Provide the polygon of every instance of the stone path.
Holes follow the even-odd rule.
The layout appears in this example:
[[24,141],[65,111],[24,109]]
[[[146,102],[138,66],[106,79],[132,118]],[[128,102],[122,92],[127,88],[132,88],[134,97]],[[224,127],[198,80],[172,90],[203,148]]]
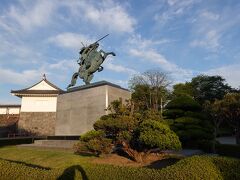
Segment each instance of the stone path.
[[72,149],[74,144],[80,141],[76,140],[35,140],[33,144],[25,144],[19,145],[17,146],[24,147],[36,147],[53,148],[57,148],[68,149]]
[[204,154],[205,153],[201,150],[191,149],[183,149],[179,151],[170,150],[162,151],[164,152],[172,154],[174,154],[187,157],[189,156],[198,155]]
[[219,141],[220,144],[236,144],[236,140],[234,136],[231,136],[227,137],[219,137],[215,140]]

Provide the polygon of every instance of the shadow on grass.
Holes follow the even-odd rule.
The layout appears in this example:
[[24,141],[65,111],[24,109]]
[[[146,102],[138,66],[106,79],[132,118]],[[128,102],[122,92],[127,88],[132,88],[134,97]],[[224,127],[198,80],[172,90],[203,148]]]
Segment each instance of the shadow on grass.
[[65,169],[63,173],[56,179],[59,180],[74,180],[76,175],[76,171],[79,171],[81,174],[83,180],[88,180],[88,178],[85,171],[84,170],[80,165],[74,165],[72,166],[71,166]]
[[82,156],[87,157],[99,157],[99,156],[93,153],[87,152],[77,152],[76,154],[76,152],[73,154]]
[[24,165],[29,167],[42,169],[45,170],[51,170],[51,168],[45,167],[38,165],[28,163],[20,161],[11,160],[2,158],[0,158],[0,160],[2,160],[15,163]]
[[145,168],[157,169],[161,169],[174,164],[180,160],[181,159],[171,158],[167,158],[169,159],[164,159],[155,161],[150,164],[144,167],[147,167]]

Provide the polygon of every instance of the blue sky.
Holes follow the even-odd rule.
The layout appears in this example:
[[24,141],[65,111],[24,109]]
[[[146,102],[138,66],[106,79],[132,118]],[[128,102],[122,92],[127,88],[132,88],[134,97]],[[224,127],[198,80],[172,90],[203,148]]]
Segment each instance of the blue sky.
[[[78,50],[82,47],[81,42],[88,45],[107,33],[111,34],[101,42],[101,48],[107,51],[114,51],[118,56],[109,58],[103,63],[104,71],[95,74],[93,82],[105,80],[127,87],[128,81],[132,75],[151,69],[158,69],[168,74],[174,83],[186,81],[199,74],[220,75],[224,77],[230,85],[236,88],[240,86],[240,0],[234,0],[142,0],[120,1],[106,0],[102,1],[64,0],[39,0],[34,1],[24,0],[1,0],[0,5],[0,103],[19,103],[20,99],[11,95],[9,91],[27,87],[39,81],[44,73],[48,76],[46,78],[64,90],[69,83],[72,75],[78,68],[76,61],[79,57]],[[82,81],[78,79],[78,85],[83,85]]]

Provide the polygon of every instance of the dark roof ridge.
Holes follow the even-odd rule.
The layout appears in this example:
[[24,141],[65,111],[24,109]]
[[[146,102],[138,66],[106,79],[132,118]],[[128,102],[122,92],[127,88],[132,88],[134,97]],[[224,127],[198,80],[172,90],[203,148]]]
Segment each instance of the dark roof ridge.
[[[43,81],[45,81],[47,84],[61,92],[63,91],[63,90],[59,88],[55,85],[50,82],[45,78],[43,79],[31,86],[30,87],[18,90],[11,90],[11,93],[15,93],[21,91],[21,92],[24,91],[30,91],[27,89],[29,89],[39,84]],[[47,91],[53,91],[51,90],[44,90]]]
[[117,88],[124,90],[129,91],[128,89],[124,88],[121,87],[121,86],[111,83],[107,81],[103,80],[104,81],[95,82],[90,84],[84,85],[79,86],[70,88],[66,91],[62,92],[64,93],[68,93],[77,91],[91,88],[100,86],[107,85]]
[[0,104],[0,107],[21,107],[21,104]]

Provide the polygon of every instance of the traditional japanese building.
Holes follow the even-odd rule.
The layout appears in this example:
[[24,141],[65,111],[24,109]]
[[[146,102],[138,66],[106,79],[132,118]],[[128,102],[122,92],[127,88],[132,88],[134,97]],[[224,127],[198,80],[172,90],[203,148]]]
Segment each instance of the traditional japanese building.
[[21,105],[19,104],[0,104],[0,116],[1,114],[4,115],[8,115],[19,114],[20,112]]
[[42,80],[35,84],[30,87],[24,89],[18,90],[12,90],[11,92],[12,94],[21,98],[21,105],[20,118],[18,123],[18,127],[19,133],[29,133],[35,135],[54,135],[55,133],[56,114],[57,104],[57,96],[64,91],[62,90],[47,80],[44,74]]

